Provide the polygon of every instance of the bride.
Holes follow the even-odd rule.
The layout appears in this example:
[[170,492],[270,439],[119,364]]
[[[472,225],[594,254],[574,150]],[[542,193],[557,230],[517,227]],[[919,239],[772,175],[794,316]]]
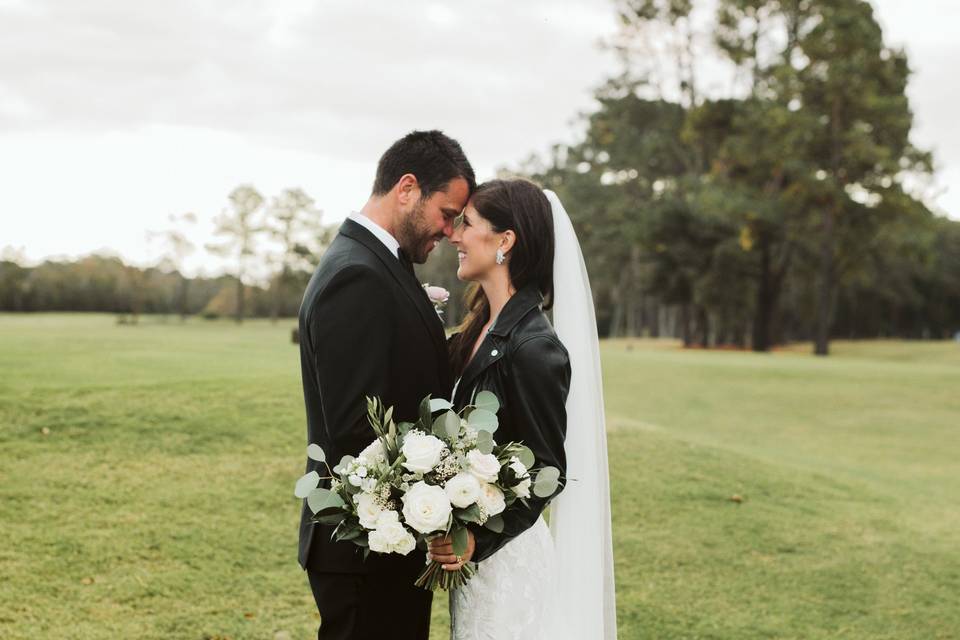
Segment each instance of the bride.
[[[500,534],[481,527],[472,528],[466,555],[455,556],[447,539],[432,542],[429,553],[448,570],[456,570],[469,561],[478,562],[478,573],[464,586],[450,595],[452,639],[461,640],[549,639],[553,640],[616,639],[616,626],[606,446],[598,345],[591,293],[579,245],[569,219],[556,195],[525,180],[493,180],[477,187],[450,239],[459,251],[458,278],[472,282],[468,294],[468,315],[450,341],[452,365],[459,376],[452,399],[458,410],[469,404],[479,390],[493,391],[501,401],[497,442],[521,441],[534,452],[538,466],[555,465],[567,479],[553,500],[530,496],[527,508],[508,510]],[[550,529],[541,514],[550,503]],[[543,312],[553,306],[553,325]]]

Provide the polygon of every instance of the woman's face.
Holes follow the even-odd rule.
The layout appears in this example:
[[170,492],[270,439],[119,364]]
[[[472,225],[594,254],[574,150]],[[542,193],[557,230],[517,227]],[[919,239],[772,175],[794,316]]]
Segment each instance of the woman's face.
[[506,263],[497,266],[496,259],[497,250],[501,245],[504,234],[495,232],[490,222],[482,217],[471,202],[466,207],[450,238],[450,242],[457,248],[459,263],[457,275],[461,281],[473,281],[485,279],[494,269],[506,267]]

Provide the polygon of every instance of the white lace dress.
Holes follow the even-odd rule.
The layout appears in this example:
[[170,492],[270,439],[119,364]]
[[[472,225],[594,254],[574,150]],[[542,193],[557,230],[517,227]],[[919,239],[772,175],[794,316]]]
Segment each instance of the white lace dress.
[[551,589],[556,582],[553,541],[548,527],[542,516],[532,527],[513,539],[491,556],[478,564],[478,573],[463,587],[452,591],[450,595],[451,640],[546,640],[546,622],[550,615],[549,609],[553,600]]

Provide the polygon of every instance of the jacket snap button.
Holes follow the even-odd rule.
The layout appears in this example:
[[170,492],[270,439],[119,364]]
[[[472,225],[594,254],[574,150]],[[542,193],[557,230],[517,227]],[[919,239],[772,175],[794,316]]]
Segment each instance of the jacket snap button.
[[496,349],[493,349],[491,352],[491,356],[497,356],[499,353],[500,352]]

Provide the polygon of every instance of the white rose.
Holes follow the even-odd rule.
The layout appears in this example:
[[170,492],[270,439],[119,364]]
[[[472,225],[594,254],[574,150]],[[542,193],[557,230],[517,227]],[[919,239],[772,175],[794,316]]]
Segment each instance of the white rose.
[[413,485],[403,497],[403,515],[407,524],[420,533],[429,533],[445,528],[452,509],[450,502],[444,489],[438,486],[429,485],[421,481]]
[[[396,552],[402,555],[407,555],[416,548],[416,540],[413,535],[407,532],[404,528],[405,536],[398,541],[394,548]],[[399,526],[403,525],[396,525]]]
[[381,515],[382,509],[376,502],[373,495],[368,493],[362,493],[354,499],[357,505],[357,511],[360,523],[365,529],[372,529],[376,527],[378,518]]
[[458,508],[465,508],[476,502],[479,497],[481,488],[479,481],[472,473],[461,472],[447,481],[445,485],[445,491],[451,503]]
[[519,458],[515,456],[511,458],[509,466],[515,473],[518,478],[521,478],[527,475],[528,471],[527,469],[519,459]]
[[467,453],[467,460],[470,472],[483,482],[492,482],[496,480],[500,471],[500,463],[496,456],[492,454],[483,454],[479,450],[473,449]]
[[399,512],[392,510],[383,510],[379,515],[376,522],[376,526],[379,527],[387,524],[399,522]]
[[532,481],[529,475],[528,470],[518,458],[515,456],[511,458],[509,466],[514,472],[516,476],[521,481],[511,489],[520,498],[530,498],[530,489]]
[[523,498],[529,498],[530,496],[531,478],[528,476],[512,488],[512,490],[518,497]]
[[503,512],[506,508],[504,496],[500,489],[496,486],[488,483],[482,486],[481,492],[478,503],[484,510],[489,517]]
[[434,436],[417,431],[411,431],[406,436],[401,450],[405,457],[405,461],[401,464],[410,471],[424,473],[431,471],[439,462],[446,447],[443,441]]
[[366,463],[371,464],[386,460],[385,450],[382,443],[378,437],[359,454],[358,458],[363,459]]
[[381,553],[398,553],[406,555],[415,548],[415,539],[399,521],[388,521],[379,526],[368,535],[369,548],[373,551]]

